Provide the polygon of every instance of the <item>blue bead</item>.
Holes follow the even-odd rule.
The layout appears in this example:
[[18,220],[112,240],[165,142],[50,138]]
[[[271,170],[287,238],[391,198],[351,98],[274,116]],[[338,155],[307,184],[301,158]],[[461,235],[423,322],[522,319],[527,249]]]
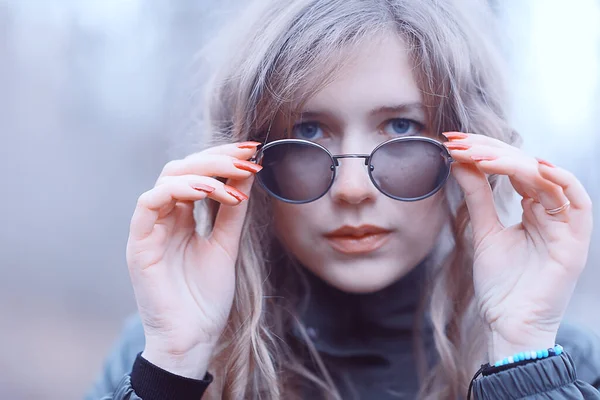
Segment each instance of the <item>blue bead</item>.
[[529,352],[525,352],[524,355],[524,359],[526,360],[530,360],[531,358],[531,353]]
[[502,361],[502,365],[506,365],[510,362],[508,362],[508,358],[504,358]]
[[522,352],[520,353],[519,354],[519,361],[521,361],[525,360],[525,354],[526,353]]
[[493,365],[496,367],[498,367],[502,365],[502,361],[498,361]]
[[542,352],[543,351],[539,350],[537,352],[537,358],[540,359],[542,358]]
[[549,357],[549,353],[548,349],[544,349],[546,350],[543,350],[543,354],[542,354],[544,358]]
[[559,345],[556,345],[555,348],[556,355],[558,355],[562,354],[563,350],[563,347]]

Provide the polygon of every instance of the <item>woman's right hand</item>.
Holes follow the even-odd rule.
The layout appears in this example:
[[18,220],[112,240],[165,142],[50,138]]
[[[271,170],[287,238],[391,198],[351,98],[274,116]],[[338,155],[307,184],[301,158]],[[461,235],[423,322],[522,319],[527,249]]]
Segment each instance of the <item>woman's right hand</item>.
[[[185,158],[167,163],[153,188],[140,196],[131,221],[126,256],[138,308],[144,329],[146,342],[142,356],[153,364],[178,375],[199,379],[204,376],[215,345],[226,324],[233,300],[235,285],[235,268],[241,231],[247,209],[247,195],[252,187],[253,175],[262,167],[247,161],[256,151],[257,142],[244,142],[213,147]],[[194,202],[208,197],[221,203],[212,231],[207,237],[197,234],[193,214]],[[227,185],[212,177],[228,178]]]

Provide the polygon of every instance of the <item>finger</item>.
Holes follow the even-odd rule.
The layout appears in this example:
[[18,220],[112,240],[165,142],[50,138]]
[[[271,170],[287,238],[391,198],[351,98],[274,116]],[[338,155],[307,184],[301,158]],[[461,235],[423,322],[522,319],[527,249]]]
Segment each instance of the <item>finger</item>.
[[564,193],[571,203],[571,208],[574,210],[588,212],[592,209],[592,203],[591,198],[582,184],[572,173],[562,168],[548,165],[543,161],[538,163],[538,169],[542,177],[554,183],[562,188]]
[[161,214],[161,211],[172,208],[177,201],[192,201],[201,200],[207,197],[209,193],[215,191],[216,187],[198,181],[191,184],[186,178],[181,178],[163,185],[157,186],[148,191],[143,193],[138,199],[131,221],[130,228],[130,236],[136,240],[140,240],[150,235],[153,231],[155,225]]
[[542,160],[538,166],[539,173],[545,179],[561,187],[566,199],[571,202],[569,210],[565,210],[570,215],[573,222],[580,226],[586,231],[591,231],[592,227],[592,202],[590,197],[583,185],[572,173],[559,167],[551,166]]
[[553,209],[561,206],[566,202],[566,198],[561,188],[545,179],[539,173],[537,160],[527,155],[517,148],[499,148],[486,145],[474,145],[463,149],[450,146],[450,152],[454,159],[462,163],[472,163],[485,174],[496,174],[509,176],[514,188],[521,196],[532,198],[542,204],[545,209]]
[[219,154],[210,154],[202,153],[196,153],[180,160],[174,160],[167,163],[157,181],[157,185],[164,177],[195,174],[202,176],[218,176],[227,178],[244,179],[261,170],[262,167],[252,162],[227,155]]
[[464,192],[465,199],[471,220],[473,228],[474,237],[476,244],[481,242],[487,235],[496,233],[503,229],[494,203],[492,190],[484,173],[479,170],[472,164],[461,164],[457,163],[452,165],[452,173]]
[[477,144],[500,148],[517,148],[502,141],[485,135],[469,133],[457,132],[445,132],[441,135],[443,135],[451,142],[457,143],[472,144],[470,145]]
[[519,187],[522,195],[533,198],[542,205],[544,209],[549,210],[560,207],[566,203],[567,199],[561,187],[543,178],[539,172],[537,167],[537,163],[529,157],[521,157],[507,156],[492,160],[483,160],[476,163],[477,167],[485,173],[501,174],[510,176],[514,187]]
[[[239,243],[244,222],[248,207],[248,202],[244,202],[236,206],[221,205],[217,214],[210,239],[220,245],[230,256],[232,260],[236,260],[239,247]],[[242,193],[250,193],[254,177],[242,181],[228,180],[226,184]]]
[[249,141],[244,142],[230,143],[211,147],[204,150],[203,152],[207,154],[227,155],[242,159],[246,159],[250,157],[246,155],[250,152],[251,154],[257,150],[257,146],[261,145],[261,142]]
[[202,200],[208,197],[225,204],[238,204],[244,199],[239,199],[237,193],[231,194],[231,188],[215,179],[207,177],[200,177],[192,175],[190,176],[170,177],[170,179],[148,191],[142,194],[139,198],[131,221],[130,230],[131,237],[138,240],[142,239],[151,234],[157,221],[165,212],[172,208],[177,201],[195,201]]
[[228,205],[236,205],[242,201],[247,200],[248,196],[245,194],[226,184],[215,178],[193,175],[184,175],[182,176],[178,176],[166,177],[161,180],[160,186],[174,184],[183,180],[190,183],[191,186],[197,183],[208,185],[215,188],[207,197],[220,203]]
[[498,146],[488,143],[475,143],[472,141],[455,141],[442,143],[449,151],[455,160],[465,163],[475,163],[472,157],[481,158],[497,158],[501,156],[514,155],[523,154],[520,149],[510,146]]
[[[461,163],[471,164],[479,166],[484,166],[486,165],[485,161],[489,161],[497,159],[503,155],[514,153],[514,152],[519,150],[515,148],[501,148],[484,145],[478,145],[474,147],[473,144],[461,143],[445,143],[444,145],[449,149],[450,153],[455,160]],[[531,190],[527,190],[528,188],[517,181],[518,180],[511,179],[511,183],[515,189],[521,196],[534,198],[538,200],[535,191]]]

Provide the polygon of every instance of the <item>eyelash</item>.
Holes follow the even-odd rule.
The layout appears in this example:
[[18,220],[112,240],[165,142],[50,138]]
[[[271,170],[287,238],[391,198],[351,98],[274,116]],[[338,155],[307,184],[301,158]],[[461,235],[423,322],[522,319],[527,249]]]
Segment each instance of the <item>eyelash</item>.
[[[392,118],[383,122],[380,126],[380,132],[384,133],[383,131],[383,127],[395,121],[400,120],[408,122],[411,124],[413,124],[417,131],[417,133],[422,133],[425,129],[425,125],[422,123],[418,121],[408,118]],[[402,134],[397,134],[400,135]]]
[[[396,120],[401,120],[406,121],[412,124],[416,127],[418,132],[420,133],[424,131],[426,126],[421,122],[408,118],[403,118],[400,117],[396,118],[391,118],[385,121],[379,126],[378,131],[381,133],[387,134],[383,131],[383,127]],[[304,125],[316,124],[325,133],[329,131],[325,125],[318,121],[307,120],[307,121],[300,122],[293,125],[289,134],[293,135],[296,129]]]
[[295,123],[291,128],[291,132],[290,130],[289,135],[290,137],[294,137],[294,134],[298,128],[308,125],[315,125],[324,132],[324,133],[329,131],[325,125],[318,121],[314,121],[308,120],[307,121],[303,121],[298,123]]

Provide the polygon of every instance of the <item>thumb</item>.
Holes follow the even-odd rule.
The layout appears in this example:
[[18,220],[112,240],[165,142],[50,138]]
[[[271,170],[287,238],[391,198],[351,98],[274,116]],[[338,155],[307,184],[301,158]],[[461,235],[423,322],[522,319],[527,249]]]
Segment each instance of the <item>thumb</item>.
[[[220,204],[211,235],[211,239],[220,245],[230,256],[234,261],[237,257],[241,233],[248,208],[248,200],[243,200],[239,204],[231,206]],[[237,180],[229,179],[226,184],[235,188],[248,195],[250,193],[254,179],[254,175],[249,178],[242,180]]]
[[492,190],[485,174],[472,164],[457,163],[452,163],[452,173],[454,177],[463,190],[473,229],[473,233],[476,247],[487,235],[497,233],[503,229],[494,202]]

